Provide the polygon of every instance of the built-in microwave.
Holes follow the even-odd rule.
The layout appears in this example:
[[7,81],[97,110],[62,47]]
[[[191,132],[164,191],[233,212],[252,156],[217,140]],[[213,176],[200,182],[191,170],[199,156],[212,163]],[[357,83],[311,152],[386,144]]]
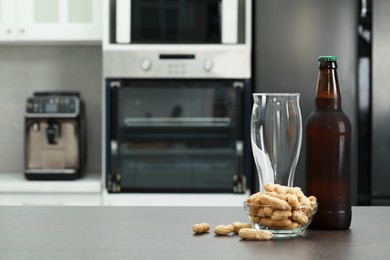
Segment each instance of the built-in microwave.
[[189,44],[232,44],[243,43],[245,38],[245,10],[245,0],[116,0],[115,5],[115,31],[114,42],[122,44],[137,43],[146,44]]
[[103,0],[103,70],[104,78],[184,78],[191,79],[195,78],[212,79],[251,79],[252,9],[252,0]]
[[181,192],[244,193],[247,189],[247,180],[251,180],[251,155],[249,141],[249,124],[250,106],[244,101],[250,99],[250,88],[248,80],[154,79],[106,79],[106,123],[105,134],[106,188],[111,193],[146,192]]

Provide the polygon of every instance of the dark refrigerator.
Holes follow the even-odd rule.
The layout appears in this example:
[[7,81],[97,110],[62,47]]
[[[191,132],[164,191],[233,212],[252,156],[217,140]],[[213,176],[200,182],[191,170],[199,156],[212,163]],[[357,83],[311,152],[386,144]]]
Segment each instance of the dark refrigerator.
[[372,98],[370,103],[371,115],[371,155],[370,153],[371,162],[370,169],[367,174],[371,173],[366,185],[366,189],[368,196],[368,205],[390,205],[390,130],[390,56],[390,18],[389,14],[390,6],[390,1],[386,0],[376,0],[372,2],[372,68],[371,92]]
[[[318,57],[322,55],[335,55],[339,57],[339,66],[338,70],[343,109],[350,119],[354,130],[352,146],[353,153],[352,160],[352,179],[353,201],[356,205],[357,197],[357,140],[356,109],[357,101],[356,87],[357,75],[357,23],[358,1],[354,0],[347,0],[343,1],[335,0],[324,1],[318,0],[296,0],[292,1],[278,0],[254,0],[254,51],[253,70],[255,91],[272,93],[283,92],[301,92],[300,102],[302,113],[302,122],[304,127],[307,118],[314,107],[314,100],[318,71]],[[303,138],[300,157],[296,171],[294,185],[305,187],[305,142]]]
[[[298,0],[293,1],[275,0],[254,0],[254,48],[255,52],[253,63],[255,92],[301,92],[300,100],[303,125],[314,106],[314,98],[317,75],[317,57],[321,55],[335,55],[339,57],[338,69],[343,109],[351,120],[353,129],[352,186],[352,197],[353,205],[390,205],[390,125],[390,17],[387,12],[390,8],[390,0],[346,0],[342,1]],[[295,176],[295,185],[305,187],[305,140],[303,139],[301,153]]]

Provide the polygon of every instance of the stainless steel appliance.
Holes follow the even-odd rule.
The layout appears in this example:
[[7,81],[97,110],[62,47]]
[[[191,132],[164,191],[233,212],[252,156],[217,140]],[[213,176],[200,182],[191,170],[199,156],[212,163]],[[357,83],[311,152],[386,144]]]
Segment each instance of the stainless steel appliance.
[[244,36],[243,31],[238,31],[239,23],[243,23],[244,19],[244,0],[164,0],[160,1],[150,0],[115,0],[116,17],[115,42],[118,43],[190,43],[233,43],[244,42]]
[[227,192],[244,193],[246,185],[246,176],[249,152],[243,148],[248,146],[247,133],[248,109],[244,107],[244,97],[248,99],[249,87],[248,81],[238,80],[190,80],[125,80],[110,80],[106,83],[110,86],[107,93],[109,114],[107,116],[107,189],[111,192]]
[[85,157],[84,152],[85,147],[84,140],[83,106],[78,93],[74,92],[37,92],[31,97],[27,99],[25,119],[25,177],[32,180],[61,179],[74,179],[81,176],[81,172]]
[[[250,185],[245,181],[252,178],[252,161],[249,138],[249,124],[251,104],[251,1],[237,0],[129,1],[121,8],[123,1],[107,0],[104,4],[103,60],[104,86],[104,120],[103,165],[106,189],[111,193],[132,192],[181,192],[244,193]],[[198,14],[206,20],[215,19],[215,27],[211,26],[212,20],[204,26],[189,28]],[[237,19],[230,31],[226,29],[228,22],[228,14]],[[201,14],[195,10],[211,11]],[[210,28],[212,37],[205,30]],[[200,37],[195,39],[195,34]],[[225,14],[223,19],[221,12]]]
[[[370,121],[367,122],[370,129],[369,135],[365,135],[370,146],[365,150],[361,150],[362,158],[369,163],[369,167],[367,171],[361,172],[361,176],[366,176],[367,181],[362,183],[366,189],[362,191],[363,198],[368,198],[364,195],[369,195],[368,199],[369,205],[373,205],[390,206],[390,177],[388,173],[390,166],[390,136],[389,132],[390,122],[389,118],[390,110],[390,77],[389,73],[390,61],[389,49],[388,45],[390,38],[388,33],[390,21],[387,11],[390,7],[390,1],[379,0],[381,1],[368,1],[372,6],[372,12],[370,16],[372,20],[372,48],[372,55],[369,59],[368,65],[369,69],[370,77],[367,77],[365,93],[370,93],[368,101],[360,107],[361,113],[368,112]],[[366,153],[371,150],[371,154]]]
[[[135,16],[144,19],[138,29],[140,36],[119,44],[117,40],[117,28],[126,25],[129,33],[132,28],[128,23],[129,19],[120,20],[123,15],[116,7],[120,1],[112,0],[105,0],[103,7],[104,28],[103,33],[103,70],[105,78],[186,78],[190,79],[199,78],[209,78],[251,79],[251,17],[252,10],[251,1],[239,0],[208,0],[196,1],[192,0],[158,1],[128,1],[127,5],[139,3],[140,13]],[[206,36],[198,36],[202,39],[198,41],[191,38],[181,40],[179,29],[185,24],[190,11],[192,18],[201,15],[197,8],[204,8],[205,3],[214,2],[222,3],[231,1],[237,12],[231,11],[226,13],[237,18],[237,22],[226,27],[231,28],[228,34],[238,41],[216,41],[208,40]],[[166,30],[173,31],[174,38],[154,39],[148,39],[147,35],[151,34],[149,30],[156,31],[155,35],[166,35]],[[216,18],[212,12],[207,14],[206,20],[223,19],[230,20],[225,15],[222,19],[220,13]],[[166,13],[168,8],[173,8],[173,12],[155,17],[154,13]],[[149,20],[158,20],[153,23],[153,30],[146,26]],[[218,28],[224,28],[223,23],[218,22]],[[204,35],[192,32],[187,35]],[[188,8],[189,4],[194,8]],[[168,20],[174,17],[174,21]]]
[[[357,133],[356,108],[357,98],[356,91],[357,37],[356,33],[357,27],[358,2],[353,0],[340,1],[300,0],[291,1],[277,0],[256,0],[254,9],[256,14],[254,18],[255,28],[255,41],[254,83],[256,92],[301,92],[300,102],[303,124],[314,107],[314,99],[318,70],[317,58],[322,55],[335,55],[339,57],[338,71],[342,100],[343,109],[352,122],[353,133],[352,148],[353,152],[352,159],[352,172],[353,200],[356,204],[357,192]],[[303,140],[301,153],[297,167],[294,185],[305,187],[305,140]]]
[[[301,107],[304,121],[313,107],[314,86],[316,81],[316,57],[323,54],[334,54],[340,58],[339,69],[339,77],[343,100],[341,104],[353,123],[353,201],[354,205],[390,205],[390,176],[388,172],[390,165],[390,135],[388,130],[390,126],[389,114],[390,110],[390,78],[389,69],[390,65],[389,42],[390,17],[388,13],[390,2],[386,0],[347,0],[343,1],[297,0],[293,1],[273,0],[255,0],[256,54],[255,75],[256,91],[301,91]],[[304,185],[304,159],[301,155],[296,174],[296,186]],[[275,70],[284,77],[275,77]]]

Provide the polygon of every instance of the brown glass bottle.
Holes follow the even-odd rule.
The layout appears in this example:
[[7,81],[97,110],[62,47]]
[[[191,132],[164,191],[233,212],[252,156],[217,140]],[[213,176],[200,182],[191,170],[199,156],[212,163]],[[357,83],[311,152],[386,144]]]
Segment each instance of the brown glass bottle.
[[346,229],[350,227],[352,213],[351,210],[351,137],[352,131],[350,121],[343,111],[341,105],[341,99],[337,73],[337,57],[333,56],[321,56],[319,59],[319,71],[315,101],[315,109],[310,115],[306,122],[305,131],[306,153],[306,193],[317,197],[318,205],[318,210],[309,228],[318,229]]

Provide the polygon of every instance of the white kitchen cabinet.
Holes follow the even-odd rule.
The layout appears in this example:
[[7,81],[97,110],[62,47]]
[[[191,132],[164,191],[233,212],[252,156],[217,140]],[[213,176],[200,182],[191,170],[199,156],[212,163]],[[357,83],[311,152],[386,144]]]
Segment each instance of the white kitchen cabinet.
[[101,26],[101,0],[0,0],[0,41],[23,41],[27,42],[34,41],[49,41],[58,42],[75,41],[100,42],[102,37]]
[[14,29],[16,21],[16,19],[14,11],[16,10],[16,1],[14,0],[0,0],[0,40],[3,41],[12,41],[15,39],[14,34]]

